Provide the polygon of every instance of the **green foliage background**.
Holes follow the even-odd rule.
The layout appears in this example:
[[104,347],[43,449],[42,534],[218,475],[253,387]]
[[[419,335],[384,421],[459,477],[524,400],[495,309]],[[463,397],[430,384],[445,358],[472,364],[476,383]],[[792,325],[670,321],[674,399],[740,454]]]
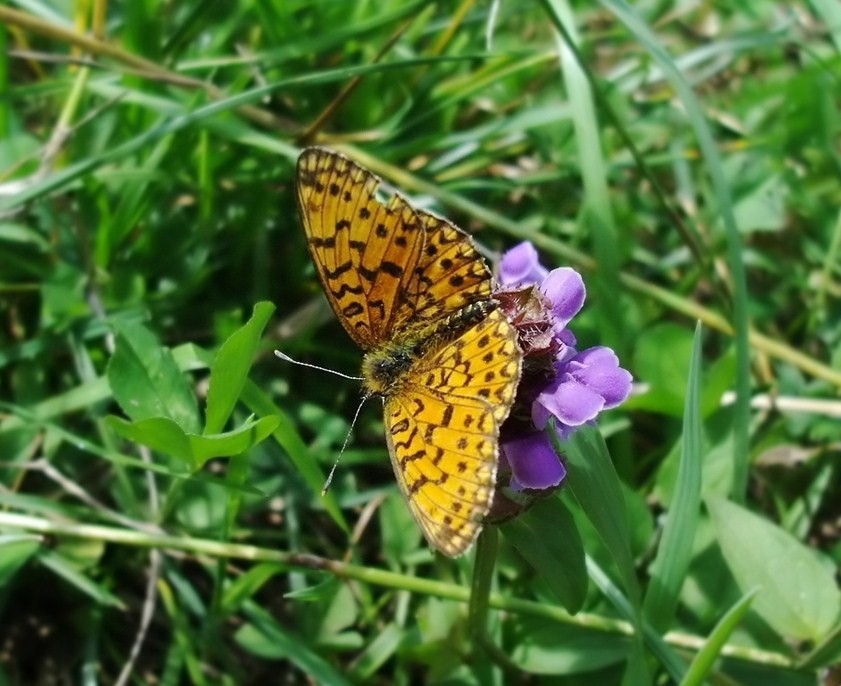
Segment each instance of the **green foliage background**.
[[[830,0],[797,3],[533,2],[165,2],[26,1],[0,8],[0,683],[412,683],[837,684],[841,645],[841,506],[841,303],[841,8]],[[421,204],[455,220],[493,256],[524,238],[535,242],[546,264],[579,268],[588,286],[588,304],[573,326],[581,346],[611,345],[640,385],[633,399],[563,447],[570,473],[564,490],[480,541],[476,554],[451,562],[428,552],[392,481],[376,403],[364,408],[328,496],[318,493],[358,404],[358,385],[279,361],[271,350],[353,374],[361,358],[328,311],[307,254],[293,198],[294,163],[301,146],[314,142],[342,150]]]

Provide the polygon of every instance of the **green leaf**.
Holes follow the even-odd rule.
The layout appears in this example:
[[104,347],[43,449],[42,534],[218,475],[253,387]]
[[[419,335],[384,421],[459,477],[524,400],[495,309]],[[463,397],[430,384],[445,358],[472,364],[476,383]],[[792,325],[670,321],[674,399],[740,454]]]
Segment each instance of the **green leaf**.
[[284,598],[307,602],[322,602],[335,597],[341,583],[337,577],[331,576],[325,576],[321,581],[316,584],[284,593]]
[[[205,436],[221,431],[227,422],[244,387],[265,325],[275,308],[272,304],[264,302],[256,305],[249,321],[228,337],[221,347],[211,367],[210,387],[208,394]],[[242,495],[238,488],[247,482],[250,463],[246,459],[232,458],[229,463],[226,478],[232,488],[228,493],[225,522],[222,538],[227,541],[235,524],[242,502]],[[272,417],[275,429],[280,418]]]
[[403,629],[393,623],[389,623],[383,628],[378,628],[375,639],[366,647],[364,651],[355,657],[350,675],[354,683],[370,683],[373,678],[386,661],[394,656],[403,639]]
[[233,456],[240,455],[264,440],[275,431],[279,424],[279,418],[272,416],[267,416],[255,420],[252,416],[240,427],[229,432],[211,435],[200,435],[188,434],[191,444],[195,461],[200,467],[208,460],[216,457]]
[[237,577],[225,588],[220,605],[223,612],[230,613],[238,610],[245,601],[251,598],[270,580],[287,569],[285,566],[267,562],[255,565]]
[[169,349],[160,345],[155,337],[147,328],[136,322],[121,321],[113,323],[116,334],[116,349],[107,367],[107,377],[115,398],[127,416],[136,421],[164,417],[169,418],[187,432],[198,433],[200,429],[198,408],[192,391]]
[[[743,197],[738,200],[734,206],[735,218],[741,232],[748,232],[758,230],[783,230],[787,225],[786,204],[789,188],[780,174],[764,177]],[[732,170],[736,173],[742,170]]]
[[[0,224],[0,242],[15,244],[22,246],[31,246],[35,248],[40,252],[48,252],[50,248],[49,242],[42,237],[37,231],[26,225],[17,223],[2,221]],[[13,247],[8,245],[6,249],[10,249]]]
[[187,434],[178,423],[171,419],[164,417],[154,417],[133,422],[129,422],[116,416],[108,416],[106,422],[110,428],[124,438],[148,447],[158,452],[172,456],[195,468],[190,442]]
[[546,584],[568,612],[574,614],[582,608],[586,596],[588,580],[583,545],[572,515],[558,496],[539,500],[525,513],[499,527],[509,542],[529,563],[538,573],[541,581]]
[[[692,338],[686,328],[675,324],[667,323],[651,327],[643,332],[636,344],[633,367],[637,376],[648,384],[648,391],[632,400],[632,406],[677,417],[683,416],[687,380],[692,352]],[[665,350],[670,351],[666,356],[661,352]]]
[[111,428],[126,439],[139,443],[159,452],[170,455],[187,463],[195,470],[200,469],[207,460],[218,457],[228,457],[238,455],[264,440],[277,429],[279,422],[277,417],[264,417],[255,421],[249,419],[241,427],[229,432],[209,436],[186,432],[173,420],[163,417],[157,417],[134,422],[128,422],[120,418],[112,416],[106,420]]
[[124,610],[126,609],[122,601],[103,586],[95,582],[89,577],[77,570],[75,566],[59,555],[50,551],[42,550],[38,557],[39,562],[48,568],[84,594],[100,604]]
[[563,624],[546,620],[524,617],[518,624],[520,640],[514,646],[511,658],[523,671],[534,674],[562,674],[567,675],[590,672],[627,659],[632,639],[626,636],[610,635],[583,627]]
[[245,612],[250,623],[245,625],[236,632],[235,640],[243,649],[264,659],[289,661],[297,667],[315,683],[342,686],[350,684],[343,675],[312,650],[310,642],[303,640],[283,626],[265,611],[250,603]]
[[707,507],[713,519],[723,555],[742,593],[758,589],[753,608],[780,635],[793,639],[819,641],[831,630],[841,614],[841,594],[835,582],[833,566],[817,553],[771,522],[733,503],[716,496],[706,498]]
[[583,427],[561,446],[567,457],[567,484],[613,558],[619,576],[633,607],[639,609],[640,593],[630,549],[630,535],[625,504],[619,479],[602,438],[596,429]]
[[0,588],[8,584],[20,568],[24,566],[39,549],[42,543],[42,537],[29,534],[2,534],[0,538]]
[[259,345],[264,328],[275,308],[271,303],[262,302],[255,305],[252,316],[247,323],[229,337],[220,348],[211,368],[210,385],[208,391],[205,434],[213,434],[222,431],[245,385],[248,373]]
[[696,326],[690,365],[683,428],[683,442],[676,489],[671,508],[668,512],[656,558],[651,566],[651,578],[644,604],[644,616],[655,628],[664,631],[670,626],[675,613],[680,592],[687,575],[700,513],[702,444],[700,404],[701,328],[700,323]]

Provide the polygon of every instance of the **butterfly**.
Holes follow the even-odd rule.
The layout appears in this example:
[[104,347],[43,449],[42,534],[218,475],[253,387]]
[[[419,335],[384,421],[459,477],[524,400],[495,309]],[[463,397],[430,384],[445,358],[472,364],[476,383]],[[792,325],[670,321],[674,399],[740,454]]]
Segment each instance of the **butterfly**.
[[348,334],[364,353],[361,375],[364,393],[383,398],[386,440],[397,483],[429,544],[446,556],[459,556],[476,540],[493,500],[498,461],[500,426],[509,414],[521,375],[521,357],[516,331],[492,298],[492,275],[469,236],[446,220],[412,206],[397,193],[384,203],[376,196],[381,179],[343,155],[325,148],[311,147],[302,151],[297,164],[296,189],[307,245],[329,303]]

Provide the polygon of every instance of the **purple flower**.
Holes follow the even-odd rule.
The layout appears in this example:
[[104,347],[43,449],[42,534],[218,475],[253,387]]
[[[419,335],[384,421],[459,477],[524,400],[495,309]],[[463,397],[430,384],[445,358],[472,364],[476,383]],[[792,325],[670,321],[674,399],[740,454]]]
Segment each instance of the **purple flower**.
[[575,270],[565,267],[548,271],[539,263],[536,248],[526,241],[502,255],[499,264],[499,285],[495,291],[495,297],[503,311],[518,331],[518,342],[524,354],[523,372],[515,405],[501,431],[500,475],[504,502],[495,503],[492,516],[500,519],[512,516],[528,506],[527,493],[549,492],[559,486],[567,473],[546,432],[552,418],[559,439],[565,440],[580,426],[593,422],[601,411],[615,407],[627,398],[631,389],[631,374],[619,366],[619,360],[610,348],[599,346],[579,352],[576,348],[576,338],[567,326],[583,306],[586,292],[582,278]]

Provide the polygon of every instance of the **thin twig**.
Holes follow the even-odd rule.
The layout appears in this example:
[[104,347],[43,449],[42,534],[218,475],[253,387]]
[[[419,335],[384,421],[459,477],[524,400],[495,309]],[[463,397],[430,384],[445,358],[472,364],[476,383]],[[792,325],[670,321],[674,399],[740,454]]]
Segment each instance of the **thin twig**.
[[[150,552],[150,562],[147,577],[147,581],[139,626],[127,659],[115,684],[121,686],[126,683],[132,672],[145,640],[156,607],[157,587],[160,575],[162,556],[158,548],[153,548]],[[159,511],[159,497],[154,474],[151,470],[147,470],[146,475],[150,509],[156,517]],[[147,463],[151,463],[151,451],[145,446],[139,445],[140,458]]]
[[123,686],[128,680],[139,655],[154,614],[157,585],[160,575],[162,556],[158,549],[153,548],[150,553],[150,562],[143,606],[142,607],[140,623],[137,634],[131,648],[128,658],[115,682],[115,686]]
[[[364,77],[360,75],[353,78],[346,84],[338,94],[305,130],[299,134],[298,139],[303,145],[312,141],[316,134],[360,85]],[[405,22],[394,32],[371,62],[371,64],[376,64],[386,55],[397,41],[411,25],[414,20],[414,17]]]
[[129,518],[110,508],[91,495],[74,481],[67,477],[46,459],[42,457],[27,463],[16,463],[0,462],[0,469],[14,469],[23,472],[29,471],[42,473],[45,477],[56,484],[69,495],[75,498],[89,507],[104,518],[131,529],[152,534],[160,534],[164,532],[159,526]]

